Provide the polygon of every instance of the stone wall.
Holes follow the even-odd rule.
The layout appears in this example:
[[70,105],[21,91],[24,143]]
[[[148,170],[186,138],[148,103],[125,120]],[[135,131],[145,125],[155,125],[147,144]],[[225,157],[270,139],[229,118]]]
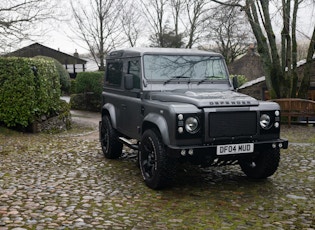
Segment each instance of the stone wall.
[[34,122],[32,124],[29,128],[29,131],[35,133],[43,132],[47,132],[51,131],[54,132],[63,131],[68,129],[71,128],[71,115],[70,113],[66,115],[60,115],[48,118],[45,116],[43,116]]

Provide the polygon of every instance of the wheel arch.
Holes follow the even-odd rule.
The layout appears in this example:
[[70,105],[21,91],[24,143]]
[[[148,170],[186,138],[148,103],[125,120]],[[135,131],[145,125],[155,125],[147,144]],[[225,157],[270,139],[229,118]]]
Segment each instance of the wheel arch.
[[116,130],[117,126],[116,117],[116,113],[114,105],[113,105],[109,103],[105,104],[102,108],[102,117],[105,116],[109,116],[111,122],[114,129],[115,128]]
[[155,128],[160,132],[162,140],[165,145],[169,145],[170,144],[170,140],[167,122],[166,121],[164,117],[158,114],[152,113],[150,114],[149,114],[144,118],[142,126],[142,133],[146,132],[145,131],[145,130]]

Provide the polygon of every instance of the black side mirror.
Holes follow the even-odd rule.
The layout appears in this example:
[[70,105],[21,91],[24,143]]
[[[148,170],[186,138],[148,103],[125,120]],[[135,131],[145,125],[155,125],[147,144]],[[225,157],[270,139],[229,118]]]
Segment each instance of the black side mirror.
[[125,74],[124,79],[124,83],[125,89],[130,90],[134,88],[133,81],[133,75],[131,74]]
[[239,85],[238,81],[238,77],[236,76],[235,75],[232,79],[233,86],[235,90],[238,89]]

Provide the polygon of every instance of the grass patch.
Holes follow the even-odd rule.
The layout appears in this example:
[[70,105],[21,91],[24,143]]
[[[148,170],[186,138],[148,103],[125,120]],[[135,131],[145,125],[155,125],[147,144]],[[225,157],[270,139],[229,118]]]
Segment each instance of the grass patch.
[[18,131],[6,128],[7,127],[0,126],[0,136],[9,136],[20,135],[21,133],[22,132],[18,132]]
[[315,127],[312,125],[291,125],[290,129],[288,126],[284,125],[283,124],[281,131],[281,137],[289,140],[289,142],[294,143],[315,143]]

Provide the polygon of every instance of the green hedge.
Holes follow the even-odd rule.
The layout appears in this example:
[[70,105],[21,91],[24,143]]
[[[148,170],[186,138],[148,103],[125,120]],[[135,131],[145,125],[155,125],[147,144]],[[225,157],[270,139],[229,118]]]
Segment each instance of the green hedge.
[[70,95],[73,94],[77,93],[76,92],[76,80],[75,79],[71,79],[70,82]]
[[34,58],[39,58],[47,60],[52,61],[54,62],[58,72],[60,81],[61,89],[61,91],[67,94],[71,93],[70,92],[70,76],[69,74],[63,65],[57,60],[53,58],[45,56],[37,56]]
[[104,72],[82,72],[77,75],[76,79],[72,83],[72,87],[75,87],[75,94],[71,94],[70,104],[72,109],[92,111],[100,111],[101,107],[101,97],[103,86]]
[[93,94],[101,96],[102,91],[103,87],[103,81],[104,73],[102,72],[81,72],[77,74],[75,86],[76,88],[76,92],[77,94],[82,93],[86,94],[87,93],[93,93]]
[[58,113],[60,106],[60,84],[58,72],[53,61],[42,59],[9,57],[11,58],[0,58],[0,122],[9,127],[14,127],[18,126],[27,127],[38,117],[44,114],[48,116]]

